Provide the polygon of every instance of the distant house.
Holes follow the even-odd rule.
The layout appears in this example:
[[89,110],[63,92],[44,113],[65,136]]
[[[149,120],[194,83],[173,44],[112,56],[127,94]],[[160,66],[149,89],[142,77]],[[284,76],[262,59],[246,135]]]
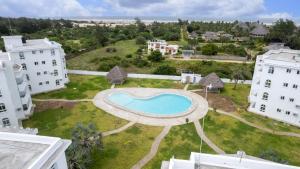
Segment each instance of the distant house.
[[194,50],[182,50],[182,57],[185,58],[189,58],[194,55],[195,51],[194,53]]
[[237,24],[233,26],[232,31],[238,31],[240,29],[244,31],[249,31],[250,30],[250,26],[245,22],[238,22]]
[[201,85],[199,86],[205,87],[211,85],[212,85],[212,88],[208,90],[210,91],[213,92],[218,92],[222,89],[224,88],[224,84],[223,82],[216,73],[210,73],[210,74],[202,78],[199,83]]
[[199,83],[201,79],[201,75],[200,74],[196,74],[190,71],[183,71],[181,74],[181,82],[186,84],[189,83],[195,84]]
[[177,45],[170,45],[164,40],[151,40],[153,41],[148,41],[148,53],[152,52],[150,51],[154,51],[156,50],[161,52],[163,56],[164,55],[169,54],[174,55],[178,53],[178,50],[179,46]]
[[257,24],[254,29],[250,32],[251,37],[265,37],[269,32],[269,31],[265,26],[261,24]]
[[188,37],[190,39],[198,39],[198,34],[194,31],[190,33],[189,32]]
[[233,35],[226,33],[222,34],[221,33],[220,37],[230,40],[230,41],[233,40]]
[[264,50],[267,51],[271,50],[286,49],[290,49],[287,45],[286,47],[284,43],[270,43],[268,46],[264,47]]
[[203,38],[206,42],[209,41],[218,40],[221,38],[217,35],[219,34],[215,32],[204,32],[206,33],[202,34],[202,40]]
[[118,66],[116,66],[112,69],[111,69],[107,75],[108,76],[106,76],[110,83],[115,84],[121,84],[125,82],[123,81],[125,81],[127,77],[127,73],[121,68]]

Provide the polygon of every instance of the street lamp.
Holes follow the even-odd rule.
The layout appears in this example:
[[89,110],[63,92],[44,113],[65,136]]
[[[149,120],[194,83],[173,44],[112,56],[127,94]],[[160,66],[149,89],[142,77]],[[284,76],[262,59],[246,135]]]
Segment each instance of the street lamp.
[[[205,98],[207,101],[207,94],[209,89],[212,89],[213,85],[212,87],[212,84],[208,84],[210,85],[205,86]],[[202,130],[204,136],[204,129],[205,119],[205,115],[202,119]],[[200,150],[200,153],[202,153],[202,150],[203,140],[201,136]]]

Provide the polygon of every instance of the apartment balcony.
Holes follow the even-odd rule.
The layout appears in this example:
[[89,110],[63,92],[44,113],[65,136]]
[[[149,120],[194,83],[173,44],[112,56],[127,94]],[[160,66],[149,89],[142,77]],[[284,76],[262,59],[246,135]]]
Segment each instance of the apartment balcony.
[[21,66],[16,64],[13,66],[13,67],[16,80],[17,84],[19,85],[19,84],[23,83],[25,74],[24,73]]
[[27,91],[27,83],[24,82],[18,85],[19,93],[21,98],[25,96],[28,92]]

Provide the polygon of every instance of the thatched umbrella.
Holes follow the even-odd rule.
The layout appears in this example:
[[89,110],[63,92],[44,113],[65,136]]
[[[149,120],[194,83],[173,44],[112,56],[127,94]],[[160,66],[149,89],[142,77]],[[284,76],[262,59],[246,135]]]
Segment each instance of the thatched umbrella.
[[210,73],[210,74],[202,78],[199,83],[201,86],[206,87],[210,85],[211,85],[211,89],[210,87],[209,91],[219,91],[224,88],[224,84],[222,80],[220,79],[216,73]]
[[125,81],[127,77],[127,73],[121,68],[118,66],[114,66],[116,67],[112,68],[106,76],[107,78],[110,82],[110,83],[115,84],[121,84]]

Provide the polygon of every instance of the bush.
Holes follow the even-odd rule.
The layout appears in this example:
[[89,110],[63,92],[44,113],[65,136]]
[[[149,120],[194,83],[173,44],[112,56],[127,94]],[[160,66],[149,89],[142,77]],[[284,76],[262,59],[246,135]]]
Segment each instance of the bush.
[[134,65],[140,68],[144,67],[149,65],[149,62],[141,57],[142,56],[136,56],[138,57],[134,58],[133,63]]
[[138,36],[136,39],[136,44],[141,45],[145,45],[146,43],[146,39],[142,36]]
[[158,67],[157,67],[153,73],[155,74],[166,75],[176,75],[177,73],[176,68],[174,67],[172,67],[168,65],[163,65]]
[[164,59],[161,53],[159,52],[161,51],[154,50],[156,51],[152,51],[150,55],[148,56],[148,60],[152,61],[153,62],[159,62],[163,60],[164,60]]
[[106,47],[106,52],[111,53],[113,53],[117,51],[117,49],[112,47],[108,47],[107,49]]
[[132,58],[132,54],[128,54],[124,57],[128,58]]
[[202,47],[202,54],[205,55],[217,55],[218,51],[218,47],[214,44],[208,44]]
[[247,54],[244,48],[239,46],[239,47],[234,46],[236,45],[231,44],[230,45],[226,45],[219,48],[219,52],[221,52],[234,55],[245,57],[247,56]]
[[[121,58],[117,56],[112,56],[114,57],[110,57],[96,58],[91,60],[91,62],[100,62],[99,66],[97,70],[102,71],[108,71],[114,67],[114,66],[119,65],[123,62],[125,61],[121,59]],[[126,64],[127,63],[123,64],[126,65]]]

